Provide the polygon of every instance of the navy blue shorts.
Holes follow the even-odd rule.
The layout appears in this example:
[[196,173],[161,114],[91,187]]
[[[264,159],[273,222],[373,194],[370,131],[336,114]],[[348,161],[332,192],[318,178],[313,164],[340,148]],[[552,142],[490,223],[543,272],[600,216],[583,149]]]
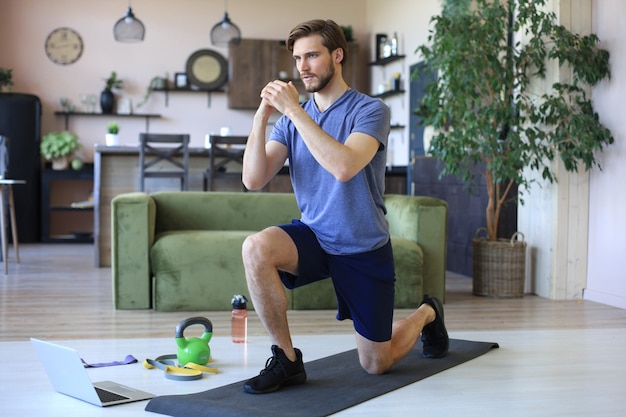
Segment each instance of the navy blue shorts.
[[395,284],[395,275],[392,250],[390,241],[379,249],[364,253],[347,255],[332,255],[325,252],[321,247],[313,231],[306,225],[298,220],[293,220],[291,224],[279,225],[293,240],[298,250],[299,265],[298,263],[299,276],[280,271],[281,280],[287,288],[292,289],[331,277],[334,286],[338,304],[337,320],[352,319],[355,331],[367,339],[376,342],[383,342],[391,339],[394,306]]

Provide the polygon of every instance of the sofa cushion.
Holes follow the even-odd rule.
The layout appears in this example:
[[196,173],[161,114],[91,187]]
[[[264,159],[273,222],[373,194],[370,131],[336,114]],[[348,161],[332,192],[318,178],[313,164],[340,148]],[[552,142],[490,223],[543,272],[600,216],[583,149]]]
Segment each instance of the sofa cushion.
[[[423,250],[413,241],[395,236],[391,237],[394,256],[394,264],[396,276],[395,291],[395,308],[414,308],[420,305],[422,290]],[[332,281],[328,279],[293,290],[293,309],[299,310],[316,309],[337,309],[337,304]]]
[[290,223],[293,218],[300,218],[300,213],[293,194],[281,193],[259,193],[251,192],[247,193],[209,192],[186,192],[181,196],[181,192],[159,192],[152,195],[156,206],[155,231],[160,234],[167,231],[188,230],[223,230],[258,231],[277,224]]
[[[222,294],[248,294],[241,254],[241,246],[246,237],[255,231],[178,231],[158,234],[150,252],[151,268],[153,275],[154,309],[160,311],[203,310],[208,304],[216,311],[230,309],[230,297],[223,298]],[[397,280],[396,285],[395,308],[413,308],[420,304],[422,291],[422,274],[423,254],[421,248],[414,242],[404,238],[392,237],[392,243]],[[289,307],[297,310],[318,309],[337,309],[337,304],[332,281],[328,279],[287,292]],[[211,248],[211,257],[207,256],[207,248]]]
[[[201,231],[181,231],[167,232],[157,235],[155,243],[150,251],[151,268],[154,279],[153,283],[154,309],[162,311],[202,310],[209,306],[214,310],[230,310],[231,296],[237,294],[248,294],[241,254],[242,242],[254,231],[217,231],[203,230]],[[207,256],[210,249],[212,256]]]
[[395,308],[414,308],[420,305],[423,292],[423,271],[424,255],[421,247],[414,241],[396,236],[391,237],[394,258],[394,262],[396,278],[395,291]]

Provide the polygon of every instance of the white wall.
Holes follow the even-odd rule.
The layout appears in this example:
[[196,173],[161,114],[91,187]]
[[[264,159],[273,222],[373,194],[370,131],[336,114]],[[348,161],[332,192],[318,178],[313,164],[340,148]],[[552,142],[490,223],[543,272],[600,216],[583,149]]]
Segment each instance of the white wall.
[[601,45],[611,52],[611,80],[594,89],[593,94],[594,103],[602,121],[613,133],[616,143],[599,157],[604,170],[591,172],[589,239],[589,254],[587,287],[583,295],[585,299],[626,308],[626,270],[624,266],[625,255],[626,219],[625,211],[626,203],[626,126],[624,118],[624,99],[626,95],[626,52],[624,45],[626,34],[623,18],[626,14],[626,3],[620,0],[595,0],[593,10],[593,30],[602,40]]

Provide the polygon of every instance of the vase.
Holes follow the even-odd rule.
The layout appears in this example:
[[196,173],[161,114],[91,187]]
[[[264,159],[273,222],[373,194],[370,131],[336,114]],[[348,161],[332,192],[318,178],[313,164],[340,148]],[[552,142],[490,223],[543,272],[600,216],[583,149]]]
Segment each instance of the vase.
[[101,108],[103,114],[111,114],[113,113],[114,101],[114,97],[113,93],[109,90],[104,90],[101,94],[100,98],[100,102]]

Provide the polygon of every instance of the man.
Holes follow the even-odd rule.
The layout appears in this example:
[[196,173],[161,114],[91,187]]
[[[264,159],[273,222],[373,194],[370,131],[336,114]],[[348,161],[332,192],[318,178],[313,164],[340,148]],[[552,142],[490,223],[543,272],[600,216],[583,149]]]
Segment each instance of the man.
[[[293,288],[332,276],[338,303],[337,319],[353,319],[360,362],[365,371],[372,374],[384,373],[410,351],[422,333],[425,357],[441,357],[448,352],[448,337],[443,320],[443,307],[438,299],[427,297],[419,308],[405,319],[393,323],[394,293],[394,264],[383,198],[387,140],[390,122],[389,110],[383,102],[350,89],[342,77],[342,64],[347,60],[347,44],[341,28],[331,20],[312,20],[298,25],[290,32],[287,42],[306,90],[314,97],[300,106],[298,92],[292,82],[272,81],[264,87],[245,151],[242,177],[246,187],[253,190],[260,189],[270,181],[288,159],[292,184],[302,217],[291,224],[270,227],[247,238],[243,245],[242,252],[248,286],[255,308],[272,341],[272,358],[261,373],[244,384],[244,391],[257,394],[272,392],[286,385],[305,383],[306,377],[301,351],[293,347],[286,315],[287,303],[283,287]],[[282,113],[266,144],[265,135],[268,119],[275,112]]]

